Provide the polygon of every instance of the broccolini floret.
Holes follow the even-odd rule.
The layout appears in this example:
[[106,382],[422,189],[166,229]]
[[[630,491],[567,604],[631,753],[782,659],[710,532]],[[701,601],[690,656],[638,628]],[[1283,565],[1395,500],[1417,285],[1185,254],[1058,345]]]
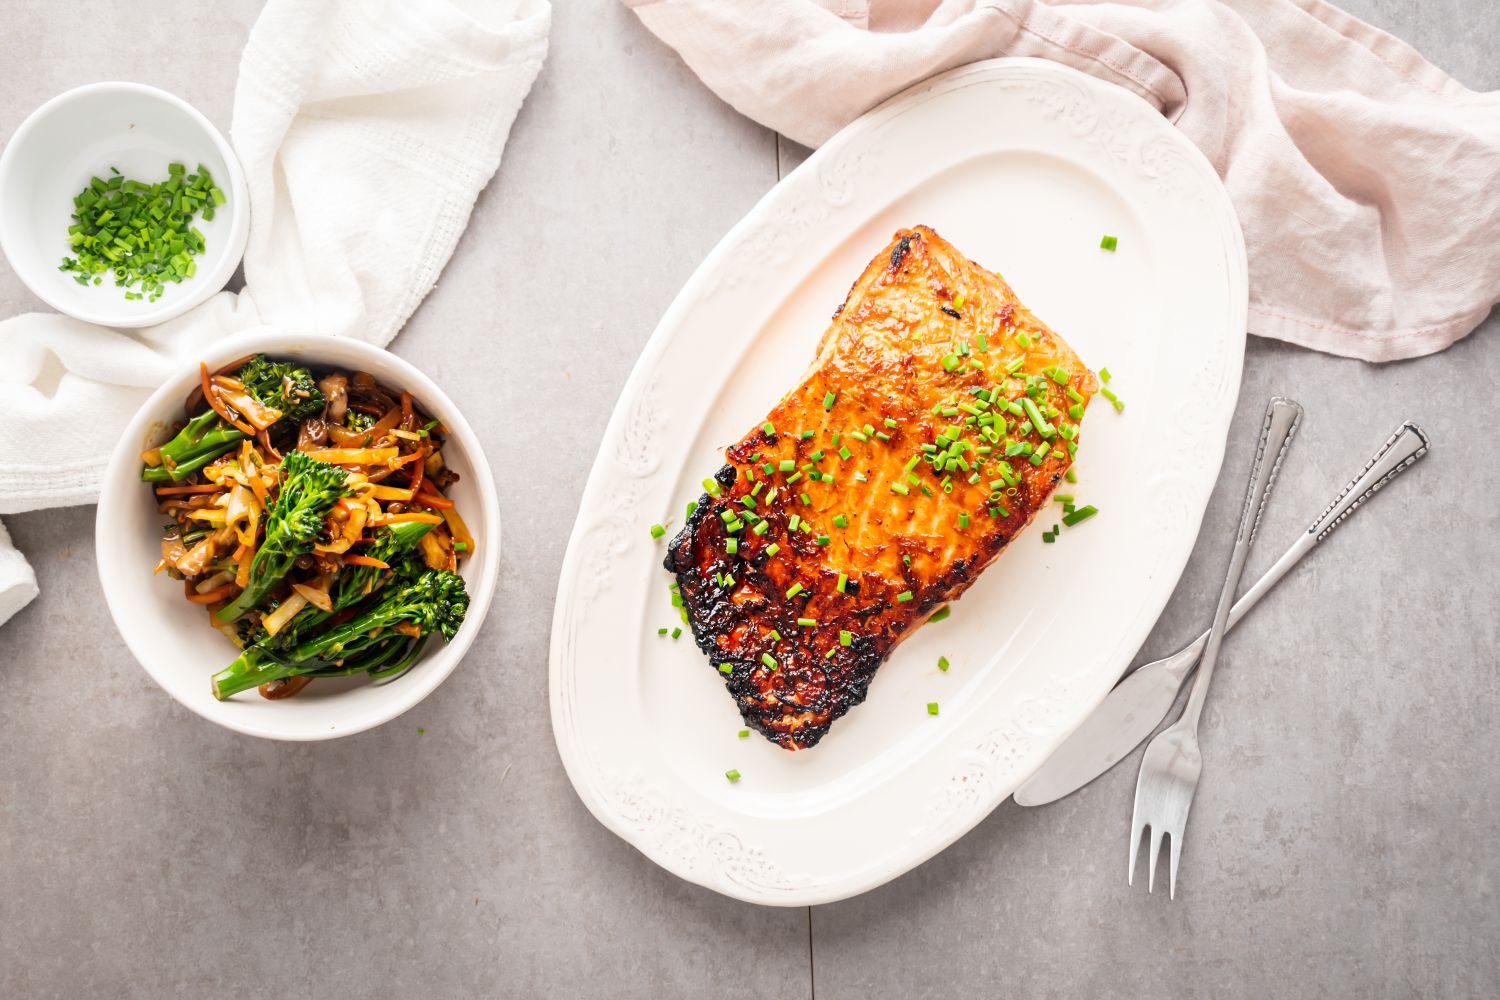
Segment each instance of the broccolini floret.
[[238,597],[216,613],[215,618],[220,623],[230,623],[258,605],[288,573],[297,557],[310,552],[327,516],[337,501],[348,494],[346,483],[348,473],[340,467],[311,459],[304,452],[292,451],[285,456],[280,467],[280,486],[277,498],[267,507],[265,536],[251,563],[248,584]]
[[[309,369],[257,355],[232,374],[245,384],[247,393],[261,404],[281,414],[274,427],[281,427],[286,420],[294,424],[323,410],[326,400]],[[230,451],[246,437],[245,433],[226,422],[211,408],[190,420],[172,440],[159,448],[161,464],[143,467],[142,479],[153,482],[180,481]]]

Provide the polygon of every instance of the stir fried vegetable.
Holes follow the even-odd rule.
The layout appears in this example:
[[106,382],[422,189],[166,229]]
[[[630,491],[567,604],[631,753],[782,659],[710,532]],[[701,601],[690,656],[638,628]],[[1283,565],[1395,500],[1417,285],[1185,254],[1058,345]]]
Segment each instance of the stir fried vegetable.
[[308,369],[255,354],[231,375],[209,375],[204,367],[200,387],[205,409],[188,421],[170,441],[155,450],[143,469],[142,478],[149,482],[181,481],[234,448],[238,443],[261,432],[290,425],[322,412],[327,402]]
[[302,452],[292,452],[283,459],[280,468],[281,483],[277,497],[267,510],[265,535],[250,565],[248,581],[238,596],[214,615],[219,623],[232,622],[263,601],[271,589],[284,579],[298,557],[311,552],[316,539],[334,505],[348,493],[346,485],[348,474],[343,468],[313,460]]
[[187,408],[192,416],[170,442],[145,453],[143,477],[152,482],[160,512],[169,517],[157,570],[183,582],[186,600],[208,608],[211,623],[241,646],[241,656],[213,678],[215,696],[223,699],[257,686],[267,698],[290,697],[313,678],[364,672],[376,677],[395,676],[415,662],[428,635],[435,632],[450,640],[469,604],[457,566],[475,552],[475,542],[446,491],[458,478],[442,460],[443,428],[421,412],[409,393],[390,393],[366,373],[323,373],[257,355],[228,367],[234,374],[210,374],[206,367]]
[[469,600],[461,577],[445,570],[426,570],[414,579],[392,589],[371,608],[342,623],[315,634],[285,651],[276,651],[262,645],[252,646],[212,679],[215,698],[223,699],[248,689],[295,676],[320,673],[344,674],[364,669],[374,674],[399,652],[399,663],[429,634],[439,631],[447,641],[455,634],[466,613]]

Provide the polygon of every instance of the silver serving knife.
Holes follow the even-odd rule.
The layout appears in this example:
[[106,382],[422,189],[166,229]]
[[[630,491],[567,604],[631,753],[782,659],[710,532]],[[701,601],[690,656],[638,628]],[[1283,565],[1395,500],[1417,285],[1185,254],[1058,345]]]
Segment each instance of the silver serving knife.
[[[1058,800],[1095,779],[1124,758],[1154,731],[1173,706],[1182,686],[1195,669],[1209,637],[1207,632],[1175,655],[1144,665],[1127,675],[1083,723],[1013,795],[1017,804],[1033,807]],[[1371,496],[1426,453],[1430,444],[1422,429],[1407,421],[1379,449],[1359,476],[1350,482],[1308,529],[1232,607],[1226,629],[1232,629],[1287,572]]]

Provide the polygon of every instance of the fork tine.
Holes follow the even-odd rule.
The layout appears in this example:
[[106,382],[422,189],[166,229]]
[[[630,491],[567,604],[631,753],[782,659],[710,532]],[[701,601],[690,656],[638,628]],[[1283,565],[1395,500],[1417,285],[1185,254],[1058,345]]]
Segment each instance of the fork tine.
[[1154,877],[1162,839],[1162,835],[1157,826],[1153,824],[1151,831],[1150,849],[1148,871],[1148,893],[1154,892]]
[[1131,836],[1129,858],[1129,865],[1127,871],[1127,884],[1133,886],[1133,873],[1137,862],[1139,846],[1144,825],[1139,820],[1139,804],[1137,802],[1132,820]]
[[1170,836],[1169,853],[1169,899],[1175,899],[1175,882],[1181,850],[1182,830],[1178,831]]

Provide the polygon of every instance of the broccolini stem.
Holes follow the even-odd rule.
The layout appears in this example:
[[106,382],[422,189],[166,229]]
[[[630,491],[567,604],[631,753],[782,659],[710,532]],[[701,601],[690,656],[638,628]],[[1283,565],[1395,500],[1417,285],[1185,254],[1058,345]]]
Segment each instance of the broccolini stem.
[[212,676],[212,692],[216,699],[223,700],[271,681],[290,677],[306,671],[300,669],[295,665],[283,663],[267,656],[257,647],[248,648],[228,666]]

